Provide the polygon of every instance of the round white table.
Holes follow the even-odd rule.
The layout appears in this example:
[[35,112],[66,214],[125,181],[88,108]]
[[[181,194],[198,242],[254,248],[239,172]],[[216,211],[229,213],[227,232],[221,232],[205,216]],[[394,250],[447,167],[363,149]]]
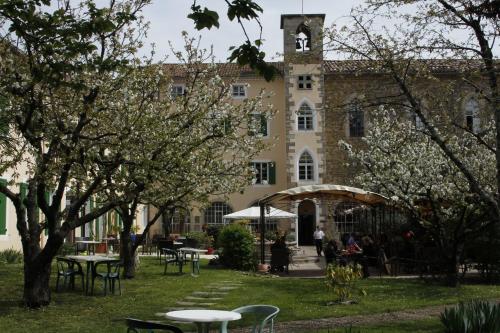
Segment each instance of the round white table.
[[166,317],[172,320],[184,322],[190,322],[194,323],[197,327],[199,333],[208,333],[209,331],[210,324],[214,322],[232,321],[241,319],[241,314],[236,312],[219,310],[182,310],[180,311],[173,311],[166,313]]

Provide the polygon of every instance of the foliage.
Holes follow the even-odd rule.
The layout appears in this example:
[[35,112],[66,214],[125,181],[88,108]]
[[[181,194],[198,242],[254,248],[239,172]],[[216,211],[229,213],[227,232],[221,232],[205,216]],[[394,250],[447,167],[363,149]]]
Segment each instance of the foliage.
[[216,246],[214,245],[217,244],[218,236],[222,227],[217,225],[211,225],[206,228],[206,234],[211,237],[212,237],[213,241],[210,245],[212,246]]
[[473,300],[475,301],[461,302],[456,307],[446,308],[440,316],[440,320],[445,327],[445,332],[450,333],[495,333],[500,331],[500,305],[482,300]]
[[[364,179],[358,179],[358,183],[397,200],[397,204],[409,209],[416,219],[431,233],[441,256],[446,258],[449,282],[455,285],[457,261],[461,257],[465,239],[478,236],[489,224],[500,222],[500,202],[498,194],[500,187],[500,138],[497,134],[496,124],[500,123],[500,106],[496,51],[500,34],[497,17],[488,1],[439,0],[432,1],[366,0],[364,4],[352,10],[351,22],[339,28],[334,26],[325,34],[329,40],[329,48],[340,52],[349,59],[358,61],[360,72],[381,73],[381,80],[357,92],[362,104],[370,113],[370,123],[373,105],[382,106],[385,119],[376,120],[369,127],[369,134],[362,144],[368,145],[363,156],[357,155],[353,160],[354,169],[363,169]],[[471,97],[477,102],[477,111],[472,122],[466,123],[465,105]]]
[[64,256],[67,255],[74,254],[75,250],[75,245],[69,242],[64,242],[60,248],[58,252],[58,255]]
[[[265,53],[259,49],[263,45],[262,32],[262,27],[258,16],[264,11],[257,3],[251,0],[236,0],[226,2],[228,8],[227,16],[230,21],[236,20],[242,28],[246,38],[245,42],[238,46],[229,47],[232,52],[228,59],[230,61],[235,61],[240,65],[246,65],[255,70],[260,74],[268,81],[272,80],[278,72],[274,66],[265,62]],[[213,27],[219,28],[219,14],[207,8],[202,8],[194,2],[191,8],[191,13],[187,16],[194,21],[196,29],[200,30],[205,28],[210,29]],[[256,40],[252,41],[247,33],[243,21],[248,21],[252,20],[256,22],[260,29],[260,35]]]
[[[362,268],[360,264],[343,266],[339,265],[329,264],[326,271],[326,278],[325,282],[328,287],[333,290],[337,297],[340,302],[344,302],[350,299],[352,295],[353,291],[358,289],[356,285],[358,281],[362,278]],[[359,291],[361,295],[366,295],[366,293],[362,287]]]
[[205,249],[209,247],[212,247],[214,242],[213,240],[213,236],[208,235],[206,232],[200,232],[194,231],[192,232],[186,233],[186,238],[195,240],[197,244],[197,247]]
[[0,252],[0,263],[10,264],[14,264],[21,263],[23,258],[23,254],[19,251],[14,249],[9,249],[1,251]]
[[265,233],[265,240],[269,241],[273,241],[273,242],[277,240],[279,236],[277,232],[269,230],[268,229]]
[[254,254],[255,251],[254,238],[251,232],[244,226],[236,224],[231,224],[224,227],[219,233],[217,246],[222,249],[219,250],[221,262],[227,267],[235,269],[246,270],[251,270],[255,269],[255,263],[256,265]]

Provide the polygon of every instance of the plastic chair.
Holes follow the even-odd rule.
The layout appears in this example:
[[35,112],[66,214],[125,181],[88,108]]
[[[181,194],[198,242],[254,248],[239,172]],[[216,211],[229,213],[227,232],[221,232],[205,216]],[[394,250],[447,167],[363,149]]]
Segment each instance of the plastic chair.
[[[120,269],[121,264],[120,260],[114,260],[108,261],[97,262],[94,266],[92,274],[91,295],[93,295],[94,287],[94,282],[96,278],[101,278],[103,281],[103,287],[104,295],[108,295],[107,294],[108,287],[112,294],[115,294],[115,282],[118,281],[119,291],[120,296],[121,294]],[[106,270],[103,271],[99,271],[99,266],[106,266]]]
[[69,278],[69,285],[72,290],[76,289],[75,288],[75,276],[80,276],[82,286],[82,290],[84,290],[84,274],[80,263],[70,259],[61,257],[57,257],[57,273],[56,288],[56,292],[59,291],[59,284],[60,278],[64,278],[63,284],[65,289]]
[[128,328],[126,333],[138,333],[142,330],[147,330],[148,333],[153,332],[157,330],[175,333],[184,333],[181,329],[177,327],[172,325],[154,322],[150,322],[131,318],[127,318],[126,323]]
[[172,249],[164,248],[163,247],[162,252],[165,257],[164,261],[165,261],[164,275],[165,273],[166,275],[168,266],[169,263],[173,264],[177,264],[179,268],[179,273],[182,273],[183,261],[178,252]]
[[[255,333],[264,333],[264,329],[267,327],[269,330],[266,332],[273,333],[274,331],[274,320],[280,310],[278,307],[271,305],[249,305],[234,309],[233,312],[237,312],[242,314],[242,318],[252,317],[253,321],[252,328],[250,332]],[[226,321],[221,323],[220,333],[227,333],[227,328],[228,322]]]

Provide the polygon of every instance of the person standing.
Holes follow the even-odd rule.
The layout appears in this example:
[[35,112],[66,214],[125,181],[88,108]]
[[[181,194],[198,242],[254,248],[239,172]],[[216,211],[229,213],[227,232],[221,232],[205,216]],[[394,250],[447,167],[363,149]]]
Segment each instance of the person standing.
[[323,231],[317,225],[316,230],[314,233],[314,238],[317,254],[320,257],[323,249],[323,239],[325,235]]

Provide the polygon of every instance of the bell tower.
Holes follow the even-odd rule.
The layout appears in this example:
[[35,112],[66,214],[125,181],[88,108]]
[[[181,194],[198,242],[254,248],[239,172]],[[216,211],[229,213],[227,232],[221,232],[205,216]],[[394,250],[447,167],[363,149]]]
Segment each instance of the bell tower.
[[[325,14],[283,14],[281,18],[280,26],[284,34],[284,57],[286,125],[287,187],[291,188],[299,186],[317,185],[323,183],[325,169],[324,108],[323,30]],[[299,215],[299,223],[294,229],[299,238],[311,234],[310,230],[303,227],[302,222],[309,221],[313,229],[326,221],[327,211],[319,202],[308,203],[314,206],[312,210],[314,214],[307,215],[298,208],[303,206],[299,203],[290,209]]]
[[285,62],[304,63],[304,62],[315,63],[321,63],[323,59],[323,43],[322,39],[325,14],[283,14],[281,18],[280,28],[284,31],[284,52]]

